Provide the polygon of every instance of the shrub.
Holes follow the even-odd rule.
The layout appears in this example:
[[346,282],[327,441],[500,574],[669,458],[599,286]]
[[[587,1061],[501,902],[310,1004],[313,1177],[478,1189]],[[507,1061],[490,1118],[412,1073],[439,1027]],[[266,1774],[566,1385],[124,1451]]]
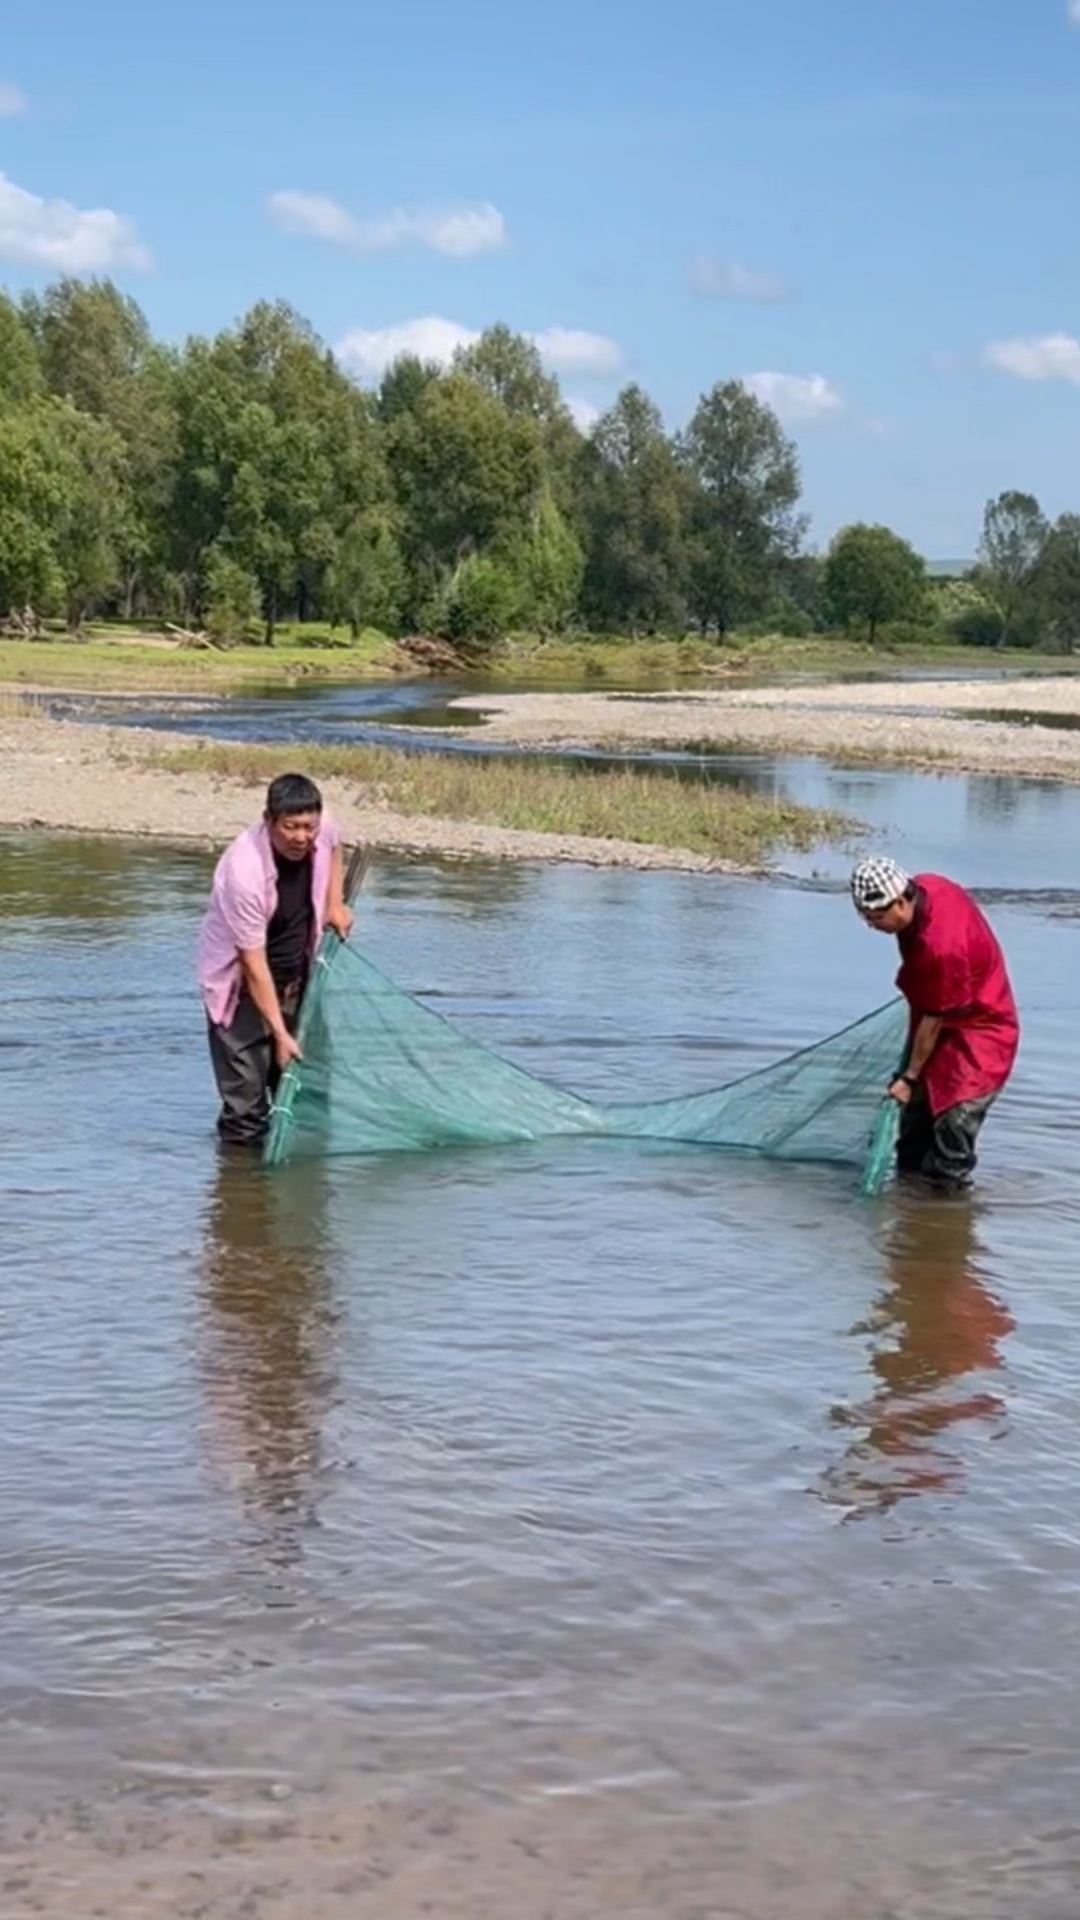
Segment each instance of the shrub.
[[953,638],[962,643],[976,646],[991,647],[1000,645],[1003,635],[1003,621],[999,612],[986,601],[975,601],[953,614],[949,622],[949,629]]
[[471,555],[458,566],[443,590],[438,627],[442,636],[452,642],[467,657],[484,657],[513,626],[519,606],[519,584],[508,568],[499,561],[483,555]]
[[204,569],[205,621],[206,631],[222,644],[239,644],[257,636],[261,617],[261,593],[256,579],[223,550],[213,547],[208,552]]

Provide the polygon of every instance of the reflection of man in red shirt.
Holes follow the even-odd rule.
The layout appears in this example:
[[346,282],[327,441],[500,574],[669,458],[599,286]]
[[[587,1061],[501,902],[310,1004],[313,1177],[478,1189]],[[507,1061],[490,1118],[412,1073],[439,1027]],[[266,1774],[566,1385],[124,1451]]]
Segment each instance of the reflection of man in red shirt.
[[862,860],[851,876],[851,891],[857,910],[871,928],[896,935],[902,963],[895,982],[909,1004],[911,1017],[904,1066],[887,1091],[903,1107],[898,1150],[899,1169],[926,1175],[935,1185],[954,1190],[968,1185],[976,1163],[975,1141],[987,1113],[1012,1071],[1019,1040],[1018,1017],[1002,950],[986,918],[970,894],[954,882],[932,873],[910,877],[890,858]]

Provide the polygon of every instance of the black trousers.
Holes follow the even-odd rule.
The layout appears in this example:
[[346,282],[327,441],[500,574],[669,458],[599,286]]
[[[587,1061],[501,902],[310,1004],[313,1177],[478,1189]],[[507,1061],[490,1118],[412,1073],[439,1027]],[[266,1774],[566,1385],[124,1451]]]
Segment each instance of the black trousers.
[[[212,1065],[221,1102],[217,1126],[221,1140],[233,1145],[260,1146],[268,1130],[270,1104],[280,1077],[272,1038],[265,1022],[247,993],[242,991],[232,1022],[225,1026],[208,1021],[208,1034]],[[288,1030],[294,1033],[299,1011],[299,988],[280,995],[283,1013]]]
[[902,1110],[896,1163],[901,1173],[920,1174],[942,1189],[960,1190],[969,1184],[977,1162],[976,1141],[984,1121],[1000,1090],[952,1106],[935,1115],[931,1111],[922,1087],[916,1087],[909,1102]]

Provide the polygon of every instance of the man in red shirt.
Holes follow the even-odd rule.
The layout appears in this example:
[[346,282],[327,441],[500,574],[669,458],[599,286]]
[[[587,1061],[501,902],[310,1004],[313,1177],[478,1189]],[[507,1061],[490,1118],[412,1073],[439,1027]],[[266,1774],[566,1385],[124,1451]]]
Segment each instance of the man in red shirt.
[[890,858],[870,858],[858,863],[851,876],[851,892],[857,910],[869,927],[897,938],[901,962],[895,983],[911,1008],[908,1041],[902,1069],[887,1091],[903,1107],[898,1148],[898,1169],[923,1174],[937,1187],[956,1191],[968,1186],[976,1163],[975,1142],[986,1115],[1011,1073],[1020,1039],[1017,1012],[1001,946],[973,897],[956,883],[934,873],[909,876]]

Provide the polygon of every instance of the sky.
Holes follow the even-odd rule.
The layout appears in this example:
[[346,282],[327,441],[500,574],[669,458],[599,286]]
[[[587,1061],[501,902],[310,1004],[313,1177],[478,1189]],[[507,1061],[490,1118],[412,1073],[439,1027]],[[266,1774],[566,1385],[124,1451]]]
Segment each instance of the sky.
[[167,340],[225,328],[258,298],[285,298],[307,317],[359,380],[372,381],[400,350],[440,358],[496,320],[533,337],[584,425],[630,380],[642,384],[676,430],[715,380],[738,377],[773,405],[799,447],[814,545],[854,519],[890,524],[933,560],[973,555],[986,499],[1009,487],[1034,492],[1050,514],[1080,509],[1080,253],[1073,230],[1080,163],[1080,0],[610,0],[397,0],[393,8],[320,0],[275,14],[262,0],[196,0],[157,11],[122,0],[54,0],[55,12],[23,13],[0,34],[0,283],[15,293],[66,273],[111,275]]

